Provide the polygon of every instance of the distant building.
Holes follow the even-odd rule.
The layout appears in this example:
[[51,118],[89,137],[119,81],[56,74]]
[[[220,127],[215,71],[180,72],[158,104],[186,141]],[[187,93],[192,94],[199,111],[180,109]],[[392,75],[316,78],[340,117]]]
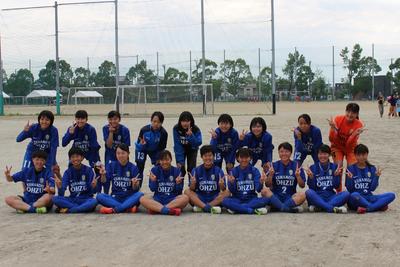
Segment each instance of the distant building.
[[237,95],[239,99],[250,99],[257,98],[257,100],[259,96],[258,94],[258,90],[256,84],[249,84],[244,87],[239,89],[238,91],[238,95]]

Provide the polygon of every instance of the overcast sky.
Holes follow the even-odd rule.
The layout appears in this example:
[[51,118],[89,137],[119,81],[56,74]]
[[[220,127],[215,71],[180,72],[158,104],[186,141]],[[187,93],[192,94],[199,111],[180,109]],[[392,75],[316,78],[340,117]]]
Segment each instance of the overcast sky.
[[[310,60],[313,68],[322,70],[327,79],[331,81],[332,71],[332,45],[335,45],[336,76],[340,77],[344,74],[338,52],[345,46],[351,46],[357,42],[363,46],[365,55],[371,55],[371,44],[375,42],[375,56],[386,73],[391,58],[400,57],[400,32],[398,10],[400,10],[400,0],[383,0],[379,1],[365,0],[324,0],[275,0],[277,67],[278,74],[284,64],[288,53],[296,48]],[[128,0],[119,2],[119,46],[121,58],[121,74],[125,74],[130,66],[136,62],[136,58],[130,56],[139,55],[139,59],[146,59],[150,68],[156,68],[156,52],[159,51],[160,73],[163,65],[189,71],[189,50],[193,50],[193,60],[201,57],[200,0]],[[270,64],[270,2],[266,0],[205,0],[206,40],[206,56],[218,62],[222,62],[224,49],[226,49],[226,58],[231,59],[242,57],[250,64],[254,75],[258,73],[258,48],[262,49],[261,65],[266,66]],[[113,60],[114,50],[114,11],[113,4],[102,4],[85,6],[59,6],[60,57],[70,62],[73,67],[86,66],[86,58],[89,57],[90,67],[93,71],[105,59]],[[49,58],[54,58],[54,8],[25,11],[1,11],[0,16],[4,67],[8,73],[22,67],[27,68],[29,59],[32,63],[32,72],[36,75]],[[35,0],[0,0],[0,8],[20,7],[42,5],[52,5],[55,1]],[[78,2],[72,0],[57,3]]]

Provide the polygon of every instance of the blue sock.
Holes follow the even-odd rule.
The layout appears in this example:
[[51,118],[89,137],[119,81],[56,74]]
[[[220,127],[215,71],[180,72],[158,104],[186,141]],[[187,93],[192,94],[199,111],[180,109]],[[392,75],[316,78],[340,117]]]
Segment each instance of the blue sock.
[[36,211],[36,209],[32,204],[29,208],[28,213],[35,213]]
[[241,203],[241,202],[239,199],[231,197],[230,197],[223,199],[222,205],[231,210],[237,213],[244,214],[253,214],[255,210],[249,207],[245,204]]
[[289,211],[293,208],[297,206],[294,200],[291,197],[287,199],[283,204],[283,211]]
[[79,213],[92,212],[95,208],[97,205],[97,200],[93,198],[89,198],[91,199],[88,199],[81,204],[72,208],[67,211],[70,213]]
[[350,193],[347,191],[343,191],[331,197],[331,199],[327,202],[330,204],[334,207],[339,207],[344,205],[348,200],[350,196]]
[[203,209],[205,212],[211,212],[211,208],[213,208],[207,203]]
[[165,206],[163,206],[163,208],[161,210],[161,214],[168,215],[170,211],[170,209]]
[[272,206],[280,211],[283,211],[284,206],[282,202],[281,202],[277,196],[273,195],[270,198],[270,202]]
[[128,197],[120,204],[114,207],[114,210],[118,213],[123,212],[129,208],[131,208],[138,205],[139,203],[140,198],[144,195],[142,192],[137,192],[132,195]]
[[370,212],[379,210],[387,205],[392,202],[395,198],[395,194],[390,192],[386,193],[384,193],[379,195],[375,195],[375,196],[377,199],[377,200],[369,205],[368,204],[367,211]]
[[311,189],[309,189],[305,192],[307,200],[309,204],[314,205],[328,212],[333,212],[333,210],[334,206],[327,202],[319,195],[313,190]]
[[362,195],[357,192],[354,192],[350,195],[349,202],[353,203],[351,204],[352,208],[356,209],[361,206],[362,207],[366,208],[370,205],[369,201],[365,199]]

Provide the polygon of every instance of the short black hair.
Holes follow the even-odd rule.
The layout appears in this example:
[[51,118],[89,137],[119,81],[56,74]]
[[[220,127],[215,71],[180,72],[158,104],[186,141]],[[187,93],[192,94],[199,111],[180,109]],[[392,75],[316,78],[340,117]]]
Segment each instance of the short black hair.
[[168,150],[164,150],[160,152],[159,157],[160,160],[164,159],[169,158],[172,160],[172,155],[170,151]]
[[39,150],[35,151],[32,154],[32,159],[36,158],[40,158],[45,160],[46,162],[48,155],[45,151]]
[[84,157],[84,153],[83,150],[77,147],[73,147],[69,150],[68,155],[70,159],[72,156],[73,155],[79,155],[83,157]]
[[356,103],[349,103],[348,105],[347,103],[346,110],[348,112],[356,113],[358,114],[360,110],[360,106]]
[[298,118],[298,122],[302,117],[306,123],[310,125],[311,123],[311,117],[307,114],[301,114]]
[[154,117],[158,117],[158,118],[162,124],[164,121],[164,115],[163,113],[159,111],[154,111],[156,112],[153,112],[151,116],[151,120],[153,120]]
[[354,149],[354,153],[357,155],[364,154],[368,154],[369,152],[369,150],[367,146],[363,144],[358,144]]
[[180,126],[182,121],[190,121],[192,128],[195,124],[195,121],[193,116],[191,112],[187,111],[185,111],[181,113],[178,120],[178,126],[180,127],[182,126]]
[[44,110],[40,112],[38,116],[38,123],[40,123],[40,119],[43,117],[44,117],[50,120],[50,126],[52,126],[54,122],[54,115],[51,111],[47,110]]
[[282,148],[286,150],[288,150],[292,153],[293,152],[293,148],[291,144],[287,142],[285,142],[281,143],[278,147],[278,151]]
[[247,158],[252,157],[250,149],[246,147],[245,147],[238,149],[236,152],[236,159],[243,158]]
[[225,113],[220,115],[217,121],[217,124],[222,123],[220,122],[225,123],[229,123],[233,128],[234,124],[232,117],[228,114]]
[[212,153],[214,156],[214,152],[213,149],[211,145],[203,145],[200,149],[200,153],[201,157],[206,154],[208,153]]
[[322,144],[318,149],[318,153],[326,153],[331,154],[331,150],[330,146],[326,145],[327,144]]
[[86,119],[88,119],[88,114],[86,110],[78,110],[77,112],[76,110],[75,117],[75,118]]
[[253,129],[251,128],[257,124],[260,124],[262,127],[263,132],[265,132],[267,129],[267,125],[264,119],[260,117],[256,117],[252,119],[250,125],[250,131]]
[[129,150],[129,146],[123,143],[117,145],[117,149],[120,149],[128,153],[130,152]]
[[121,114],[117,111],[113,110],[109,112],[107,116],[109,120],[110,119],[114,117],[119,117],[117,118],[121,119]]

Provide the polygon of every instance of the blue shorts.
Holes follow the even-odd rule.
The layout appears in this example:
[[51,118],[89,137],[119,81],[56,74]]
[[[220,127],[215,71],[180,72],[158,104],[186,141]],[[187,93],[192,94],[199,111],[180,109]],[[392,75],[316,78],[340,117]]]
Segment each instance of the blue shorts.
[[177,197],[175,196],[158,196],[154,195],[153,198],[156,201],[163,205],[166,205],[172,201]]
[[207,204],[213,201],[218,195],[219,194],[204,194],[196,193],[198,197],[203,203]]
[[37,201],[40,197],[39,198],[35,198],[31,197],[18,195],[18,197],[22,199],[22,201],[29,205],[31,205]]
[[277,193],[273,192],[273,194],[277,197],[278,197],[279,200],[283,203],[285,202],[293,196],[287,195],[289,194],[285,194]]

